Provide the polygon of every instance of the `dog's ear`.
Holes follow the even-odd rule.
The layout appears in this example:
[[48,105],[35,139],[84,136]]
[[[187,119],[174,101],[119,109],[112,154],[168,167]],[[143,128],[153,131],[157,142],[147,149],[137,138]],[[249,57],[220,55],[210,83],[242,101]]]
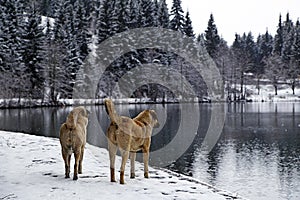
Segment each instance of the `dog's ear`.
[[65,129],[68,129],[67,123],[64,123],[63,126]]
[[83,107],[81,108],[83,108],[80,112],[82,116],[86,117],[90,117],[89,116],[91,112],[87,109]]

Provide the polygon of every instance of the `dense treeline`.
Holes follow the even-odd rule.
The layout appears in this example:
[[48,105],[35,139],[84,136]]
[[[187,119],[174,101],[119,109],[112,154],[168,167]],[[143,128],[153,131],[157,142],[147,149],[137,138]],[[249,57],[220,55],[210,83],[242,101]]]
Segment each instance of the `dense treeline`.
[[[251,33],[240,35],[236,34],[234,42],[230,47],[219,34],[212,14],[208,22],[207,30],[196,38],[188,11],[184,13],[181,6],[181,0],[174,0],[170,11],[165,0],[96,0],[92,1],[78,0],[44,0],[36,1],[14,0],[1,0],[0,5],[0,98],[20,98],[41,99],[42,101],[55,103],[59,98],[72,98],[73,90],[77,74],[90,51],[91,44],[99,44],[111,36],[133,28],[152,27],[161,27],[179,31],[188,37],[194,38],[200,44],[205,46],[210,56],[214,59],[222,74],[228,92],[243,96],[245,94],[244,87],[246,83],[257,84],[259,93],[259,81],[266,78],[270,80],[276,89],[281,81],[285,81],[290,84],[293,91],[296,86],[300,72],[300,27],[299,20],[295,23],[290,19],[288,13],[283,23],[280,15],[277,33],[273,36],[267,32],[255,39]],[[107,69],[105,78],[101,77],[95,97],[113,96],[112,85],[116,81],[130,69],[142,63],[151,63],[157,60],[162,64],[181,71],[188,80],[194,87],[199,97],[207,95],[206,87],[201,78],[194,73],[191,67],[176,55],[171,52],[163,52],[158,49],[151,50],[143,49],[125,54],[117,60]],[[149,97],[153,98],[173,95],[164,87],[153,84],[149,84],[136,91],[132,96],[139,97]]]
[[50,102],[55,102],[60,96],[63,98],[70,98],[76,77],[76,73],[89,51],[88,46],[91,37],[89,33],[89,19],[82,2],[78,1],[71,2],[69,1],[56,1],[52,6],[54,18],[41,17],[37,4],[19,0],[3,0],[0,4],[0,60],[1,82],[1,98],[32,98],[46,100]]
[[300,26],[299,19],[295,24],[290,18],[288,12],[285,21],[282,21],[282,16],[280,15],[276,34],[273,36],[267,31],[263,34],[259,35],[257,39],[254,38],[251,32],[242,34],[243,35],[236,34],[235,39],[232,45],[228,47],[225,41],[218,35],[216,26],[214,22],[213,15],[211,15],[208,25],[208,28],[204,34],[205,41],[205,45],[209,53],[217,64],[224,78],[224,82],[227,86],[228,90],[227,91],[234,94],[234,98],[244,98],[246,93],[244,90],[244,84],[256,84],[258,94],[260,91],[260,83],[262,79],[266,79],[275,87],[275,95],[277,95],[277,90],[280,83],[289,84],[294,93],[295,87],[299,84],[300,68]]

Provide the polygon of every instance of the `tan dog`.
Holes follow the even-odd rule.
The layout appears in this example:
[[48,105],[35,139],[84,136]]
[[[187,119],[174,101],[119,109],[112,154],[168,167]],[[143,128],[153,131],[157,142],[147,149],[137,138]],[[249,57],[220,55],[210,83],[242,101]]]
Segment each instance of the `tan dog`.
[[60,141],[62,149],[62,156],[64,160],[65,164],[65,178],[69,178],[70,170],[70,162],[72,153],[74,153],[75,158],[74,173],[73,180],[78,180],[78,173],[81,174],[82,172],[82,163],[85,145],[86,143],[86,138],[87,130],[86,130],[88,122],[88,112],[84,107],[80,106],[73,109],[68,116],[66,122],[61,125],[60,132]]
[[111,182],[115,182],[115,157],[118,146],[121,153],[122,159],[120,174],[120,183],[124,185],[124,177],[125,165],[130,153],[131,163],[131,178],[135,178],[135,168],[134,164],[136,156],[136,151],[143,150],[144,173],[144,177],[147,178],[149,177],[148,173],[149,148],[150,150],[151,137],[153,128],[159,127],[157,116],[154,110],[145,110],[136,117],[132,119],[128,117],[123,116],[119,116],[116,112],[112,100],[106,98],[105,103],[105,107],[108,114],[111,120],[110,126],[107,131],[108,143],[108,147],[110,160]]

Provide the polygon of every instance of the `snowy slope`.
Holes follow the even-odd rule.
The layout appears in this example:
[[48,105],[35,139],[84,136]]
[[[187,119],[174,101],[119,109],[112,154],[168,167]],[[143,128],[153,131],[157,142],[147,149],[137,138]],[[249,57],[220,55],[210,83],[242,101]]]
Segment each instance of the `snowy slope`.
[[295,102],[300,101],[300,88],[295,88],[295,95],[293,95],[290,86],[286,85],[287,84],[283,84],[279,86],[278,87],[278,95],[275,95],[275,91],[273,86],[271,85],[261,85],[260,87],[260,91],[259,95],[255,85],[245,85],[245,89],[248,94],[251,94],[246,98],[258,102],[262,102],[260,101],[269,102],[267,101],[276,102],[280,102],[278,101],[287,102]]
[[[220,190],[194,179],[165,170],[150,168],[150,179],[143,179],[143,165],[137,162],[136,169],[136,179],[131,179],[128,177],[129,171],[129,166],[126,167],[125,178],[126,184],[122,185],[109,182],[109,169],[108,154],[107,150],[88,145],[86,148],[83,163],[83,174],[79,176],[78,182],[64,178],[64,165],[61,157],[59,140],[57,139],[27,135],[20,133],[15,133],[0,131],[0,199],[65,199],[120,199],[124,200],[129,199],[220,199],[242,199],[239,196]],[[119,168],[120,164],[120,158],[117,158],[116,167]],[[71,177],[73,170],[71,167]]]

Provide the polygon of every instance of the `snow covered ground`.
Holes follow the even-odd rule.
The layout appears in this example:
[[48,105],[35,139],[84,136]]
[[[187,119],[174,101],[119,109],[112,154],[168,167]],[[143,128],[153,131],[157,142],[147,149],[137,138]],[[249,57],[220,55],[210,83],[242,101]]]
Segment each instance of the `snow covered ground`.
[[257,89],[255,85],[246,85],[245,88],[247,93],[251,93],[249,94],[251,95],[246,98],[255,101],[260,102],[264,101],[265,102],[271,101],[272,102],[280,102],[278,101],[287,102],[291,102],[300,101],[300,88],[296,87],[295,90],[295,95],[293,95],[292,91],[290,86],[286,84],[283,84],[278,86],[278,93],[279,94],[275,95],[274,85],[261,85],[259,95]]
[[[136,163],[136,179],[132,179],[128,178],[129,168],[127,164],[125,175],[126,185],[121,185],[118,183],[111,183],[109,177],[109,169],[108,154],[107,150],[89,145],[86,148],[83,163],[83,174],[79,175],[78,181],[64,178],[64,164],[61,157],[59,140],[55,138],[51,138],[28,135],[20,133],[16,133],[0,131],[0,200],[13,199],[65,199],[108,199],[120,199],[124,200],[129,199],[188,199],[243,199],[235,194],[215,188],[198,180],[163,169],[150,168],[150,179],[143,179],[143,167],[141,163]],[[119,168],[120,164],[120,159],[118,156],[115,167]],[[72,156],[72,167],[74,161]],[[71,177],[73,170],[71,167]]]

